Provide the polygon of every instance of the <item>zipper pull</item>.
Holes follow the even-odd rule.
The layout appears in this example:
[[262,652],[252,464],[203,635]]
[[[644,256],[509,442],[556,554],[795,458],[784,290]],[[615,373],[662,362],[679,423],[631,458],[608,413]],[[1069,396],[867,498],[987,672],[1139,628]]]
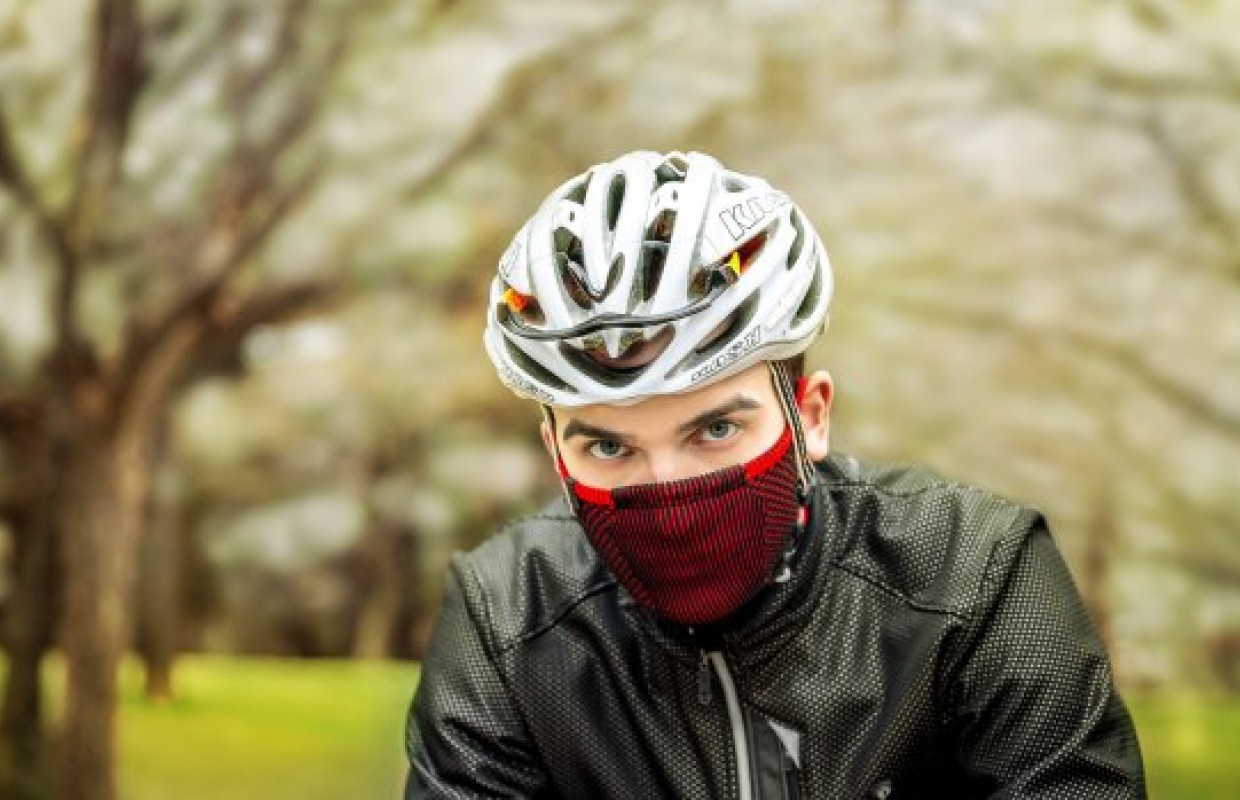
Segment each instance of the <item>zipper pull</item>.
[[697,679],[698,687],[698,700],[701,705],[706,706],[710,705],[711,699],[710,684],[711,686],[710,668],[705,650],[700,650],[700,659],[698,667]]

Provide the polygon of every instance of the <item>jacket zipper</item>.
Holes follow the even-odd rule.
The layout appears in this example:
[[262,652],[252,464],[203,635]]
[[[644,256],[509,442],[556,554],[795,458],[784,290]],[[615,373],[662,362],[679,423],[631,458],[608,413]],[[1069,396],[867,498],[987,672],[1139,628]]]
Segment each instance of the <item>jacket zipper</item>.
[[785,753],[783,757],[784,761],[784,773],[785,793],[788,800],[800,800],[801,796],[798,777],[799,769],[797,765],[793,760],[791,756]]
[[715,651],[702,651],[702,659],[699,665],[699,701],[705,704],[709,704],[709,675],[705,668],[708,660],[714,667],[722,687],[735,746],[738,780],[741,800],[753,800],[750,772],[748,741],[741,709],[733,680],[722,653]]
[[698,701],[701,706],[709,706],[711,701],[711,696],[710,687],[711,685],[709,661],[705,650],[701,650],[697,676]]

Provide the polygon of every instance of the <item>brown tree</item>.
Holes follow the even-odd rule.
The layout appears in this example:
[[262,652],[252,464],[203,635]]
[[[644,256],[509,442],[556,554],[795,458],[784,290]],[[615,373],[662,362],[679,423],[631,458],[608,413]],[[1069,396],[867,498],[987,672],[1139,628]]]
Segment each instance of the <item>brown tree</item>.
[[[310,47],[298,35],[308,4],[296,0],[282,4],[273,45],[265,58],[227,64],[238,135],[215,168],[201,216],[193,219],[156,219],[147,224],[123,224],[132,186],[123,163],[140,100],[155,91],[168,93],[200,64],[202,52],[155,66],[148,57],[148,45],[175,34],[187,15],[143,16],[135,0],[99,0],[93,10],[89,85],[68,155],[69,190],[61,203],[39,182],[23,157],[7,107],[0,116],[0,181],[37,229],[55,275],[53,296],[54,342],[33,386],[5,389],[0,399],[0,432],[21,461],[20,481],[4,509],[18,540],[19,571],[8,635],[11,674],[5,688],[1,750],[7,794],[30,797],[39,788],[39,662],[51,640],[53,552],[59,552],[63,581],[63,641],[67,670],[67,696],[58,757],[59,796],[79,800],[115,797],[116,667],[128,637],[128,601],[132,593],[136,545],[150,484],[153,448],[175,394],[199,364],[258,324],[287,317],[330,299],[336,287],[322,280],[244,285],[239,276],[274,232],[311,192],[321,168],[312,158],[295,169],[276,170],[277,159],[304,147],[328,80],[343,52],[343,27],[327,42]],[[89,334],[83,322],[81,290],[88,273],[122,264],[137,291],[126,304],[124,329],[119,344],[105,345]],[[247,21],[239,5],[220,17],[218,44]],[[247,124],[260,100],[267,104],[265,125]]]

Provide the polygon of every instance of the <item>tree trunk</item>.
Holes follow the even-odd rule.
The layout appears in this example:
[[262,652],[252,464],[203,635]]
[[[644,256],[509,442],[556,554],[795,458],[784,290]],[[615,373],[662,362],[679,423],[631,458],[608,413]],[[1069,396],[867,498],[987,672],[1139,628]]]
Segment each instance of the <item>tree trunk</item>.
[[61,740],[58,796],[64,800],[112,800],[116,797],[117,687],[118,667],[127,637],[127,604],[133,591],[135,545],[149,476],[140,436],[87,436],[81,440],[66,481],[64,540],[65,610],[64,643],[67,673],[67,693]]
[[18,546],[15,587],[9,601],[5,632],[8,666],[3,702],[0,708],[0,797],[30,800],[46,794],[43,748],[43,713],[41,671],[42,658],[51,643],[55,612],[55,551],[54,530],[30,523],[15,532],[22,543]]
[[42,657],[52,644],[59,606],[57,558],[58,532],[54,510],[60,506],[59,484],[50,477],[57,474],[65,449],[49,447],[43,417],[33,413],[23,420],[21,434],[8,439],[14,450],[14,461],[28,466],[10,486],[6,499],[6,516],[14,537],[14,583],[5,618],[4,643],[8,658],[8,670],[0,712],[0,796],[22,800],[46,796],[46,771],[44,749],[44,717],[41,674]]
[[365,572],[374,578],[370,586],[364,588],[365,596],[359,616],[352,649],[354,659],[379,659],[388,656],[391,629],[400,610],[400,583],[405,578],[404,564],[398,561],[398,535],[387,526],[372,518],[371,530],[366,533],[362,545],[366,566]]
[[180,617],[181,572],[180,541],[181,536],[179,510],[173,501],[154,491],[147,523],[142,533],[136,610],[138,650],[144,663],[146,697],[152,701],[165,702],[173,698],[172,676]]
[[422,657],[424,648],[418,632],[418,619],[426,614],[421,574],[421,541],[414,528],[403,528],[396,544],[394,561],[398,566],[398,611],[389,630],[389,656],[401,660],[417,660]]
[[146,698],[155,702],[167,702],[173,698],[172,674],[181,617],[181,505],[173,490],[173,481],[156,479],[172,475],[168,467],[170,414],[161,410],[152,444],[147,453],[150,459],[146,466],[156,483],[149,492],[140,539],[138,559],[138,588],[135,600],[135,616],[137,628],[137,648],[144,665]]
[[1122,668],[1114,649],[1112,609],[1109,597],[1109,588],[1112,563],[1118,541],[1118,521],[1115,510],[1114,490],[1108,478],[1102,477],[1093,497],[1094,507],[1087,534],[1081,587],[1083,598],[1091,613],[1102,640],[1118,671]]

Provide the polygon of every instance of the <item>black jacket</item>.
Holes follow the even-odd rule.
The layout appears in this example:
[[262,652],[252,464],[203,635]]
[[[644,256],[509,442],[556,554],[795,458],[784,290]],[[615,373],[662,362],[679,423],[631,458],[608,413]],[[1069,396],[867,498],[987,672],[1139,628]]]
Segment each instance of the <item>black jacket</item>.
[[410,766],[405,798],[490,797],[654,798],[1056,798],[1084,800],[1145,797],[1141,758],[1132,722],[1114,686],[1109,661],[1042,517],[1031,509],[913,468],[874,470],[835,455],[820,466],[822,485],[812,509],[810,532],[790,581],[770,586],[719,630],[684,630],[661,625],[635,604],[598,560],[564,501],[510,526],[470,554],[456,557],[406,730]]

